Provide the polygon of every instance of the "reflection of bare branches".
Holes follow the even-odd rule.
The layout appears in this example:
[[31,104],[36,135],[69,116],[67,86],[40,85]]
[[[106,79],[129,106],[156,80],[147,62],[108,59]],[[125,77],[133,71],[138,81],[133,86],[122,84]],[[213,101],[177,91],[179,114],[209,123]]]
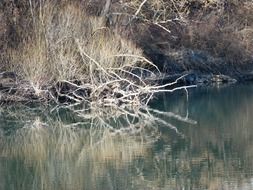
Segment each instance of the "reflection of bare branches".
[[[45,127],[41,127],[45,125],[37,118],[33,123],[27,124],[27,126],[19,129],[10,136],[1,138],[0,141],[0,156],[22,160],[35,170],[35,174],[31,177],[39,180],[46,186],[50,186],[46,189],[53,189],[51,185],[53,185],[49,179],[53,177],[59,178],[59,177],[70,184],[75,184],[77,189],[87,185],[87,183],[82,183],[84,179],[80,179],[75,174],[83,172],[82,167],[88,168],[92,166],[93,170],[91,175],[95,181],[96,177],[106,172],[106,164],[101,167],[96,164],[98,162],[107,162],[114,161],[119,167],[124,163],[129,163],[137,156],[144,156],[146,145],[149,144],[143,135],[139,135],[138,137],[132,136],[113,135],[108,128],[99,128],[99,126],[94,126],[89,129],[81,129],[67,126],[60,122],[47,123],[49,124]],[[55,161],[63,163],[60,168],[55,166]],[[73,186],[69,187],[67,186],[63,189],[73,189]],[[89,160],[91,160],[93,164],[89,165]],[[50,175],[50,178],[45,177]]]
[[[58,105],[52,109],[44,108],[40,111],[33,108],[23,107],[16,109],[9,109],[5,117],[20,119],[23,121],[23,127],[18,128],[8,135],[4,135],[0,139],[0,157],[2,156],[21,159],[35,170],[32,178],[33,182],[40,181],[48,189],[53,189],[53,184],[49,179],[53,178],[58,179],[60,178],[67,183],[63,188],[60,185],[59,189],[87,189],[87,181],[92,184],[96,184],[100,181],[98,176],[107,176],[109,181],[113,179],[110,175],[106,175],[108,172],[108,163],[112,163],[116,169],[122,168],[123,165],[131,164],[137,158],[145,157],[149,149],[160,137],[160,132],[159,127],[166,126],[173,130],[180,136],[183,135],[172,125],[167,118],[172,118],[195,125],[194,121],[172,113],[167,113],[150,108],[147,106],[132,106],[122,105],[118,106],[114,104],[110,106],[98,106],[98,104],[75,104],[67,106]],[[84,171],[92,171],[89,175],[90,179],[83,179]],[[61,163],[60,168],[55,164],[56,160]],[[65,117],[73,118],[66,121]],[[22,171],[26,169],[21,167]],[[17,115],[21,112],[21,116]],[[70,188],[69,184],[72,184]]]
[[196,124],[196,121],[181,116],[171,112],[165,112],[153,109],[146,106],[139,107],[113,106],[109,107],[109,106],[103,108],[95,107],[91,108],[90,110],[84,106],[83,108],[77,109],[73,109],[72,111],[79,116],[82,121],[83,122],[73,123],[72,126],[75,126],[83,124],[90,124],[91,127],[99,126],[101,128],[105,128],[109,129],[111,133],[115,135],[118,134],[138,134],[146,128],[150,128],[156,131],[158,126],[165,126],[170,128],[176,132],[176,133],[180,134],[175,126],[174,126],[167,120],[162,118],[161,116],[165,116],[168,118],[173,118],[186,123],[194,125]]
[[[102,106],[86,104],[75,104],[66,106],[62,105],[54,107],[51,111],[47,108],[39,109],[22,106],[16,109],[9,109],[5,117],[15,121],[23,121],[18,128],[12,130],[15,137],[13,141],[26,149],[32,147],[32,151],[42,149],[46,152],[46,147],[36,148],[32,146],[38,146],[32,142],[36,142],[42,144],[57,136],[58,141],[54,146],[63,154],[76,148],[80,150],[83,143],[86,144],[88,139],[89,148],[93,149],[102,146],[110,139],[121,137],[134,138],[138,137],[141,142],[145,142],[147,144],[153,144],[160,136],[160,127],[167,127],[176,132],[179,136],[183,136],[176,126],[172,125],[170,122],[170,118],[193,125],[195,125],[196,121],[181,116],[171,112],[165,112],[151,108],[147,106],[130,106],[124,105],[118,106],[114,104],[106,107]],[[84,135],[84,132],[86,141],[85,143],[79,141],[80,135]],[[81,150],[80,156],[84,154],[88,149]],[[69,117],[69,121],[64,121],[65,116]],[[34,156],[39,155],[41,153],[35,153]],[[63,111],[65,114],[61,115]]]
[[177,134],[182,135],[177,129],[177,127],[171,124],[169,120],[171,119],[175,119],[186,124],[195,125],[196,121],[190,119],[171,112],[165,112],[151,108],[145,105],[127,105],[125,104],[117,105],[113,103],[109,106],[99,105],[96,103],[83,104],[75,103],[77,104],[65,105],[58,105],[51,110],[45,107],[41,109],[37,107],[33,108],[23,105],[19,108],[12,107],[7,109],[5,112],[4,120],[13,122],[17,121],[19,125],[27,128],[31,127],[35,128],[46,127],[51,124],[48,124],[56,121],[63,122],[65,115],[61,115],[62,112],[70,114],[68,115],[69,121],[65,122],[63,127],[76,128],[87,128],[95,131],[98,129],[108,129],[112,135],[132,135],[139,134],[147,129],[150,129],[154,131],[158,131],[158,127],[168,127],[176,132]]
[[155,109],[151,109],[149,110],[157,114],[162,115],[173,118],[178,119],[176,120],[181,121],[189,124],[196,125],[197,123],[197,121],[193,120],[189,118],[188,119],[188,115],[187,113],[186,117],[183,117],[179,115],[172,112],[163,112]]

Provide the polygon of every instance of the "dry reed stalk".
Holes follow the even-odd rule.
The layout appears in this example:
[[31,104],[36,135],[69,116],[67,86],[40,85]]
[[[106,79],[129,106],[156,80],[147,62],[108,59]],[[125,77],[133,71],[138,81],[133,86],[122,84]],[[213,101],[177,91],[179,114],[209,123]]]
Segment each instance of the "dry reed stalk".
[[[27,32],[23,30],[23,42],[17,50],[14,50],[10,53],[12,69],[17,73],[21,81],[16,90],[19,97],[22,97],[22,88],[28,88],[23,93],[29,97],[28,93],[32,94],[39,99],[52,100],[60,104],[63,98],[65,103],[80,103],[85,102],[101,104],[108,106],[112,104],[147,105],[155,93],[162,92],[172,92],[175,90],[189,88],[194,86],[186,86],[168,90],[163,88],[174,85],[177,82],[160,86],[151,84],[142,76],[134,73],[135,70],[142,73],[146,73],[150,76],[154,76],[160,73],[159,69],[142,55],[142,51],[130,42],[123,39],[106,27],[105,23],[103,18],[95,18],[87,15],[83,9],[75,4],[58,4],[51,0],[40,1],[38,5],[34,1],[30,0],[31,24],[32,22],[31,31]],[[140,12],[145,3],[144,1],[136,13]]]

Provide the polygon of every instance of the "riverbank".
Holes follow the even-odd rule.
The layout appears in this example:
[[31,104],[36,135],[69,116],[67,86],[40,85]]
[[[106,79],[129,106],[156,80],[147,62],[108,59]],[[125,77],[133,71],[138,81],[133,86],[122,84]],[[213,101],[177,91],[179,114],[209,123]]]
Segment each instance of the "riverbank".
[[75,102],[97,102],[103,104],[111,104],[117,102],[117,104],[147,104],[155,92],[166,91],[171,92],[178,89],[202,85],[221,83],[233,83],[253,80],[253,31],[253,3],[248,0],[237,2],[197,0],[177,1],[142,1],[138,0],[130,1],[119,1],[103,0],[83,1],[77,0],[69,2],[61,0],[44,0],[39,2],[24,0],[16,2],[5,0],[0,2],[0,98],[2,102],[29,101],[53,101],[58,103]]

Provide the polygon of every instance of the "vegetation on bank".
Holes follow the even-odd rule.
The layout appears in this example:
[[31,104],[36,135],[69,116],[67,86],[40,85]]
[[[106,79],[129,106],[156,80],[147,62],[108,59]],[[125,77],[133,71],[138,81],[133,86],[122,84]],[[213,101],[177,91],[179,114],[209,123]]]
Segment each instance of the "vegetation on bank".
[[[126,7],[128,13],[136,15],[135,23],[128,27],[132,29],[129,36],[143,49],[145,54],[161,68],[173,73],[182,71],[195,70],[206,73],[212,73],[235,74],[235,70],[242,70],[252,69],[253,40],[253,3],[249,0],[234,0],[230,1],[226,0],[170,0],[149,0],[145,1],[142,0],[124,1],[123,5],[114,7]],[[114,15],[115,10],[110,14]]]
[[[26,0],[16,1],[2,0],[0,4],[0,41],[1,57],[0,68],[1,74],[0,78],[1,100],[14,101],[53,100],[58,103],[67,101],[76,103],[85,102],[96,102],[100,104],[147,104],[152,97],[154,93],[161,91],[172,91],[179,88],[171,88],[177,81],[160,86],[150,80],[161,76],[161,72],[170,73],[180,73],[193,70],[202,73],[221,74],[238,74],[251,69],[253,48],[253,34],[252,30],[253,24],[253,4],[250,0],[236,1],[216,0],[211,1],[205,0],[166,1],[162,0],[132,0],[116,1],[106,0],[100,1],[96,0],[86,1],[76,0],[72,1],[56,0]],[[165,87],[171,87],[166,90]]]

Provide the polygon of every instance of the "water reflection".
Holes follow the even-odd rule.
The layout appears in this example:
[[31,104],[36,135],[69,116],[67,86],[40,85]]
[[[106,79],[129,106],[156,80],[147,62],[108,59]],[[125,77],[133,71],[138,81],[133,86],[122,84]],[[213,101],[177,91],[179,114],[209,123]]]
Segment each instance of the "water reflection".
[[172,161],[175,172],[180,180],[184,179],[184,182],[178,182],[188,189],[253,189],[253,164],[252,160],[253,154],[253,120],[252,116],[253,108],[253,85],[243,85],[231,86],[223,88],[209,88],[197,89],[190,92],[189,98],[188,102],[180,96],[171,96],[170,104],[165,100],[163,104],[156,104],[157,109],[171,111],[187,115],[187,111],[190,117],[198,121],[195,127],[172,121],[184,134],[186,138],[182,141],[176,139],[172,144]]
[[112,136],[108,130],[96,131],[81,129],[75,129],[64,126],[60,123],[55,123],[54,126],[47,127],[35,126],[32,128],[23,128],[16,131],[15,135],[2,139],[1,144],[1,181],[2,189],[11,189],[18,186],[21,189],[104,189],[101,187],[111,186],[115,185],[113,180],[119,171],[119,180],[116,185],[120,187],[123,185],[126,187],[124,173],[128,173],[128,165],[132,160],[146,155],[145,142],[134,137],[118,136]]
[[[144,110],[136,112],[130,109],[123,109],[119,110],[111,109],[88,111],[82,107],[74,110],[74,112],[60,109],[53,113],[45,108],[37,108],[23,107],[8,108],[3,114],[1,125],[0,156],[0,187],[7,190],[15,188],[21,189],[61,189],[65,190],[74,189],[128,189],[134,175],[137,175],[136,170],[136,166],[132,162],[148,157],[150,148],[160,135],[158,130],[153,121],[158,122],[163,121]],[[166,120],[161,123],[166,124]]]
[[[55,112],[48,108],[31,108],[17,107],[2,110],[0,120],[0,189],[7,190],[17,189],[24,190],[31,189],[60,190],[81,189],[199,189],[208,189],[212,190],[219,189],[253,189],[253,127],[253,119],[251,115],[253,111],[253,85],[239,85],[234,87],[197,89],[190,91],[188,101],[183,91],[173,95],[165,95],[153,102],[152,109],[143,110],[136,115],[136,110],[124,109],[119,112],[114,110],[95,110],[91,112],[83,111],[83,108],[78,108],[76,113],[60,109]],[[177,125],[177,130],[173,127]]]

